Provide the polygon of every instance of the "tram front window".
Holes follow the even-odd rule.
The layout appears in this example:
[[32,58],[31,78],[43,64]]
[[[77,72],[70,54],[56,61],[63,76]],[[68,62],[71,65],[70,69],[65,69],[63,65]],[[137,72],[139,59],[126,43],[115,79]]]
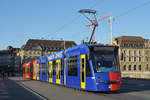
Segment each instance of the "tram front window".
[[119,72],[120,71],[119,68],[118,59],[118,55],[116,53],[112,52],[103,51],[103,52],[102,52],[95,51],[91,52],[91,59],[93,64],[94,70],[96,73],[101,72]]

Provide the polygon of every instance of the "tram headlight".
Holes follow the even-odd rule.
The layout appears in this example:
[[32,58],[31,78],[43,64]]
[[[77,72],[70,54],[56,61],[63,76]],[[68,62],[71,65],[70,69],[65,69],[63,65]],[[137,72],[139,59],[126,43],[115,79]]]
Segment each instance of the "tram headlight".
[[109,88],[111,88],[111,85],[109,85]]

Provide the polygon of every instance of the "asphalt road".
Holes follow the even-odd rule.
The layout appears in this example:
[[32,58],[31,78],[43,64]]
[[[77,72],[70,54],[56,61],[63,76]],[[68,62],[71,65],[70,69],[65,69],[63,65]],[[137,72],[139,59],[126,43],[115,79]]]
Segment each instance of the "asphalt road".
[[0,100],[41,100],[43,99],[33,93],[27,90],[21,86],[19,85],[15,82],[11,80],[7,79],[1,79],[0,77]]
[[[24,86],[41,95],[51,100],[150,100],[150,80],[133,80],[127,79],[129,80],[123,80],[122,83],[122,90],[117,92],[87,92],[74,89],[61,86],[50,84],[46,82],[36,81],[32,80],[28,80],[20,78],[11,78],[9,79],[13,80],[18,83],[23,85]],[[31,98],[30,100],[32,100]]]

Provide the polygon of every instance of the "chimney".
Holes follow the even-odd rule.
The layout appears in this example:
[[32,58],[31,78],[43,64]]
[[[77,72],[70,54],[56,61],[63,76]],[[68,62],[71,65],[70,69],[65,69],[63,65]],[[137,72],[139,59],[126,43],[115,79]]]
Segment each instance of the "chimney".
[[60,40],[63,40],[63,38],[60,38]]
[[53,38],[52,36],[50,40],[53,40]]
[[44,40],[44,37],[40,38],[43,40]]

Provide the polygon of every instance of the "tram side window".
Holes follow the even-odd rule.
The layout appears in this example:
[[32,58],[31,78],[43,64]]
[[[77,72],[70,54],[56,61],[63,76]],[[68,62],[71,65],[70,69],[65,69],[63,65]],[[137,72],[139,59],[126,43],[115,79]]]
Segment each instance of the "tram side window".
[[31,73],[30,72],[30,69],[28,65],[27,67],[28,69],[27,74]]
[[39,75],[41,75],[41,64],[39,64]]
[[37,76],[39,76],[40,72],[39,68],[39,64],[37,64],[37,71],[36,69],[37,73]]
[[48,63],[48,76],[49,74],[51,78],[53,74],[53,63]]
[[34,66],[33,69],[34,69],[33,74],[36,74],[36,64],[32,65]]
[[26,70],[25,73],[28,74],[28,69],[29,71],[28,66],[26,66]]
[[84,66],[85,60],[86,59],[82,58],[82,81],[83,83],[85,79],[84,75],[84,71],[85,65]]
[[77,70],[78,65],[77,62],[77,56],[71,56],[73,57],[69,57],[68,60],[68,76],[77,76],[78,75]]
[[23,74],[25,74],[25,68],[23,68]]
[[48,75],[52,74],[51,73],[51,70],[52,64],[48,63]]
[[56,61],[53,61],[53,75],[56,75]]
[[63,62],[61,58],[61,75],[64,75],[63,66]]
[[45,74],[45,63],[42,63],[42,74]]
[[59,69],[60,73],[59,71],[60,75],[63,75],[64,71],[63,73],[63,62],[61,58],[60,60],[60,64],[59,62],[60,71]]
[[88,58],[87,57],[86,55],[86,75],[87,77],[91,77],[92,75],[90,67]]
[[33,67],[34,66],[30,65],[30,73],[33,74]]

